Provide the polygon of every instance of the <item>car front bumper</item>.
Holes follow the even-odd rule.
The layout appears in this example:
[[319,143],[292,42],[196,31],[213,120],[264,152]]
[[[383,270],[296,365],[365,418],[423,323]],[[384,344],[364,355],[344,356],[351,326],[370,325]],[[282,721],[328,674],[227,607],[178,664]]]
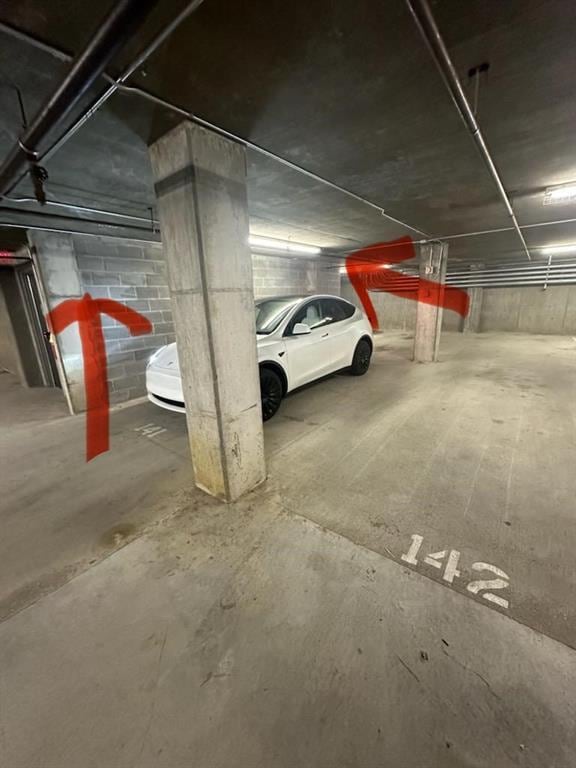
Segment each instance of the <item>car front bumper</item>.
[[179,373],[171,371],[168,369],[158,369],[150,366],[146,371],[146,387],[149,400],[157,406],[176,412],[185,413],[185,408],[181,382]]

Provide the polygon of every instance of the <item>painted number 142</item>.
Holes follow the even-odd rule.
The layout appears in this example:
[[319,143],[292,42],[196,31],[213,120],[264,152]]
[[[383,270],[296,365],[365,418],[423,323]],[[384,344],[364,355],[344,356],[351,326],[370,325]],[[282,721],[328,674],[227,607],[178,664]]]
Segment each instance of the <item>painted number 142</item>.
[[[478,594],[485,599],[498,605],[503,608],[509,608],[509,600],[486,590],[501,590],[509,587],[509,578],[507,574],[495,566],[484,562],[474,562],[471,567],[473,571],[488,571],[494,574],[497,578],[471,581],[467,585],[467,590],[474,594]],[[424,563],[437,569],[441,569],[444,560],[445,564],[444,572],[442,576],[443,580],[451,584],[462,573],[457,569],[461,554],[456,550],[443,550],[431,553],[424,557]],[[411,536],[412,542],[407,553],[400,556],[403,561],[414,566],[418,565],[417,557],[423,542],[423,537],[417,534]]]

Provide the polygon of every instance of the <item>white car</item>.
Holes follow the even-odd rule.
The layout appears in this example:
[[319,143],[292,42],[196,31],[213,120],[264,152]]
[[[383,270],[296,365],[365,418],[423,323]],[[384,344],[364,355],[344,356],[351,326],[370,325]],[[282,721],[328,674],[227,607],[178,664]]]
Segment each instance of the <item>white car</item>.
[[[373,347],[372,327],[363,312],[352,304],[335,295],[277,297],[256,301],[256,328],[263,417],[266,421],[276,413],[284,396],[289,392],[310,382],[337,371],[347,368],[354,375],[364,375],[369,368]],[[160,407],[177,412],[185,412],[176,345],[172,343],[159,349],[149,360],[146,373],[146,383],[149,400]]]

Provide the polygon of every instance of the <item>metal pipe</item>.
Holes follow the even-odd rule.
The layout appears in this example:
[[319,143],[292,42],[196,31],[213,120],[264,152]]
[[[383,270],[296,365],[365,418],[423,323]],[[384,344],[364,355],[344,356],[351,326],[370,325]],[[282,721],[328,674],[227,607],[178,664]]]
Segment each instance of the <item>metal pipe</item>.
[[[543,279],[531,281],[502,281],[491,283],[481,282],[471,283],[447,282],[445,285],[457,287],[464,289],[476,287],[492,288],[511,287],[535,287],[543,285]],[[548,285],[576,285],[576,277],[570,278],[560,279],[553,281],[549,281]]]
[[0,169],[0,195],[10,191],[15,179],[28,164],[37,162],[39,158],[39,144],[53,127],[61,122],[78,103],[114,56],[118,53],[147,16],[156,0],[120,0],[104,21],[82,54],[78,56],[70,71],[55,91],[45,103],[27,129],[5,159]]
[[428,4],[427,0],[406,0],[409,9],[423,38],[431,53],[461,117],[465,125],[475,141],[480,153],[497,188],[499,194],[521,242],[528,259],[531,260],[530,252],[517,220],[507,193],[500,176],[469,103],[457,73]]
[[[148,217],[144,217],[112,211],[56,201],[47,200],[45,205],[64,209],[105,216],[108,216],[136,221],[156,226],[158,223],[156,219]],[[4,195],[1,199],[7,203],[20,204],[37,204],[38,201],[34,198],[27,197],[15,198]]]
[[47,150],[41,157],[42,160],[49,160],[96,112],[143,63],[161,46],[177,27],[195,11],[205,0],[192,0],[151,42],[123,72],[117,80],[113,80],[109,87],[95,101]]
[[[148,92],[143,89],[120,84],[117,88],[117,92],[133,94],[165,108],[217,133],[227,138],[234,140],[259,153],[282,164],[290,169],[303,174],[317,182],[329,187],[375,209],[384,217],[396,224],[429,239],[433,239],[429,234],[398,219],[387,213],[382,206],[337,184],[274,153],[255,143],[222,128],[210,122],[179,106]],[[33,37],[5,23],[0,23],[0,30],[14,37],[19,40],[23,40],[43,51],[51,54],[62,60],[66,60],[68,54]],[[108,82],[116,83],[115,79],[103,73]]]
[[[465,278],[456,276],[450,276],[446,279],[455,282],[463,284],[480,280],[488,282],[493,281],[527,281],[536,279],[545,281],[547,276],[545,272],[534,273],[536,274],[524,275],[483,275],[476,277]],[[548,279],[552,280],[576,276],[576,270],[572,269],[557,273],[553,275],[548,275]]]
[[17,229],[21,229],[35,231],[43,231],[63,234],[67,234],[91,237],[107,237],[122,240],[129,240],[130,242],[152,244],[160,244],[159,241],[145,238],[137,238],[132,235],[124,236],[117,234],[111,234],[107,232],[90,232],[71,229],[66,227],[62,227],[22,224],[11,222],[0,221],[0,228]]
[[576,269],[576,264],[569,264],[557,269],[550,269],[547,264],[528,270],[507,268],[501,269],[495,268],[482,270],[455,272],[449,271],[449,277],[466,279],[470,275],[488,276],[497,275],[507,275],[511,277],[520,276],[524,275],[529,276],[534,274],[549,273],[552,275],[569,270]]

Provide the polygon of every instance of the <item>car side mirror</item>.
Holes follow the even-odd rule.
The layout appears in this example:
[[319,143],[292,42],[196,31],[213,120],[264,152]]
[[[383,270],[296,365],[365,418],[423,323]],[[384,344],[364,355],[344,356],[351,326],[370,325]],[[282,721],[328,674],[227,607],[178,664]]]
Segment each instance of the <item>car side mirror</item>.
[[305,335],[311,333],[310,327],[304,323],[296,323],[293,327],[292,331],[292,335]]

